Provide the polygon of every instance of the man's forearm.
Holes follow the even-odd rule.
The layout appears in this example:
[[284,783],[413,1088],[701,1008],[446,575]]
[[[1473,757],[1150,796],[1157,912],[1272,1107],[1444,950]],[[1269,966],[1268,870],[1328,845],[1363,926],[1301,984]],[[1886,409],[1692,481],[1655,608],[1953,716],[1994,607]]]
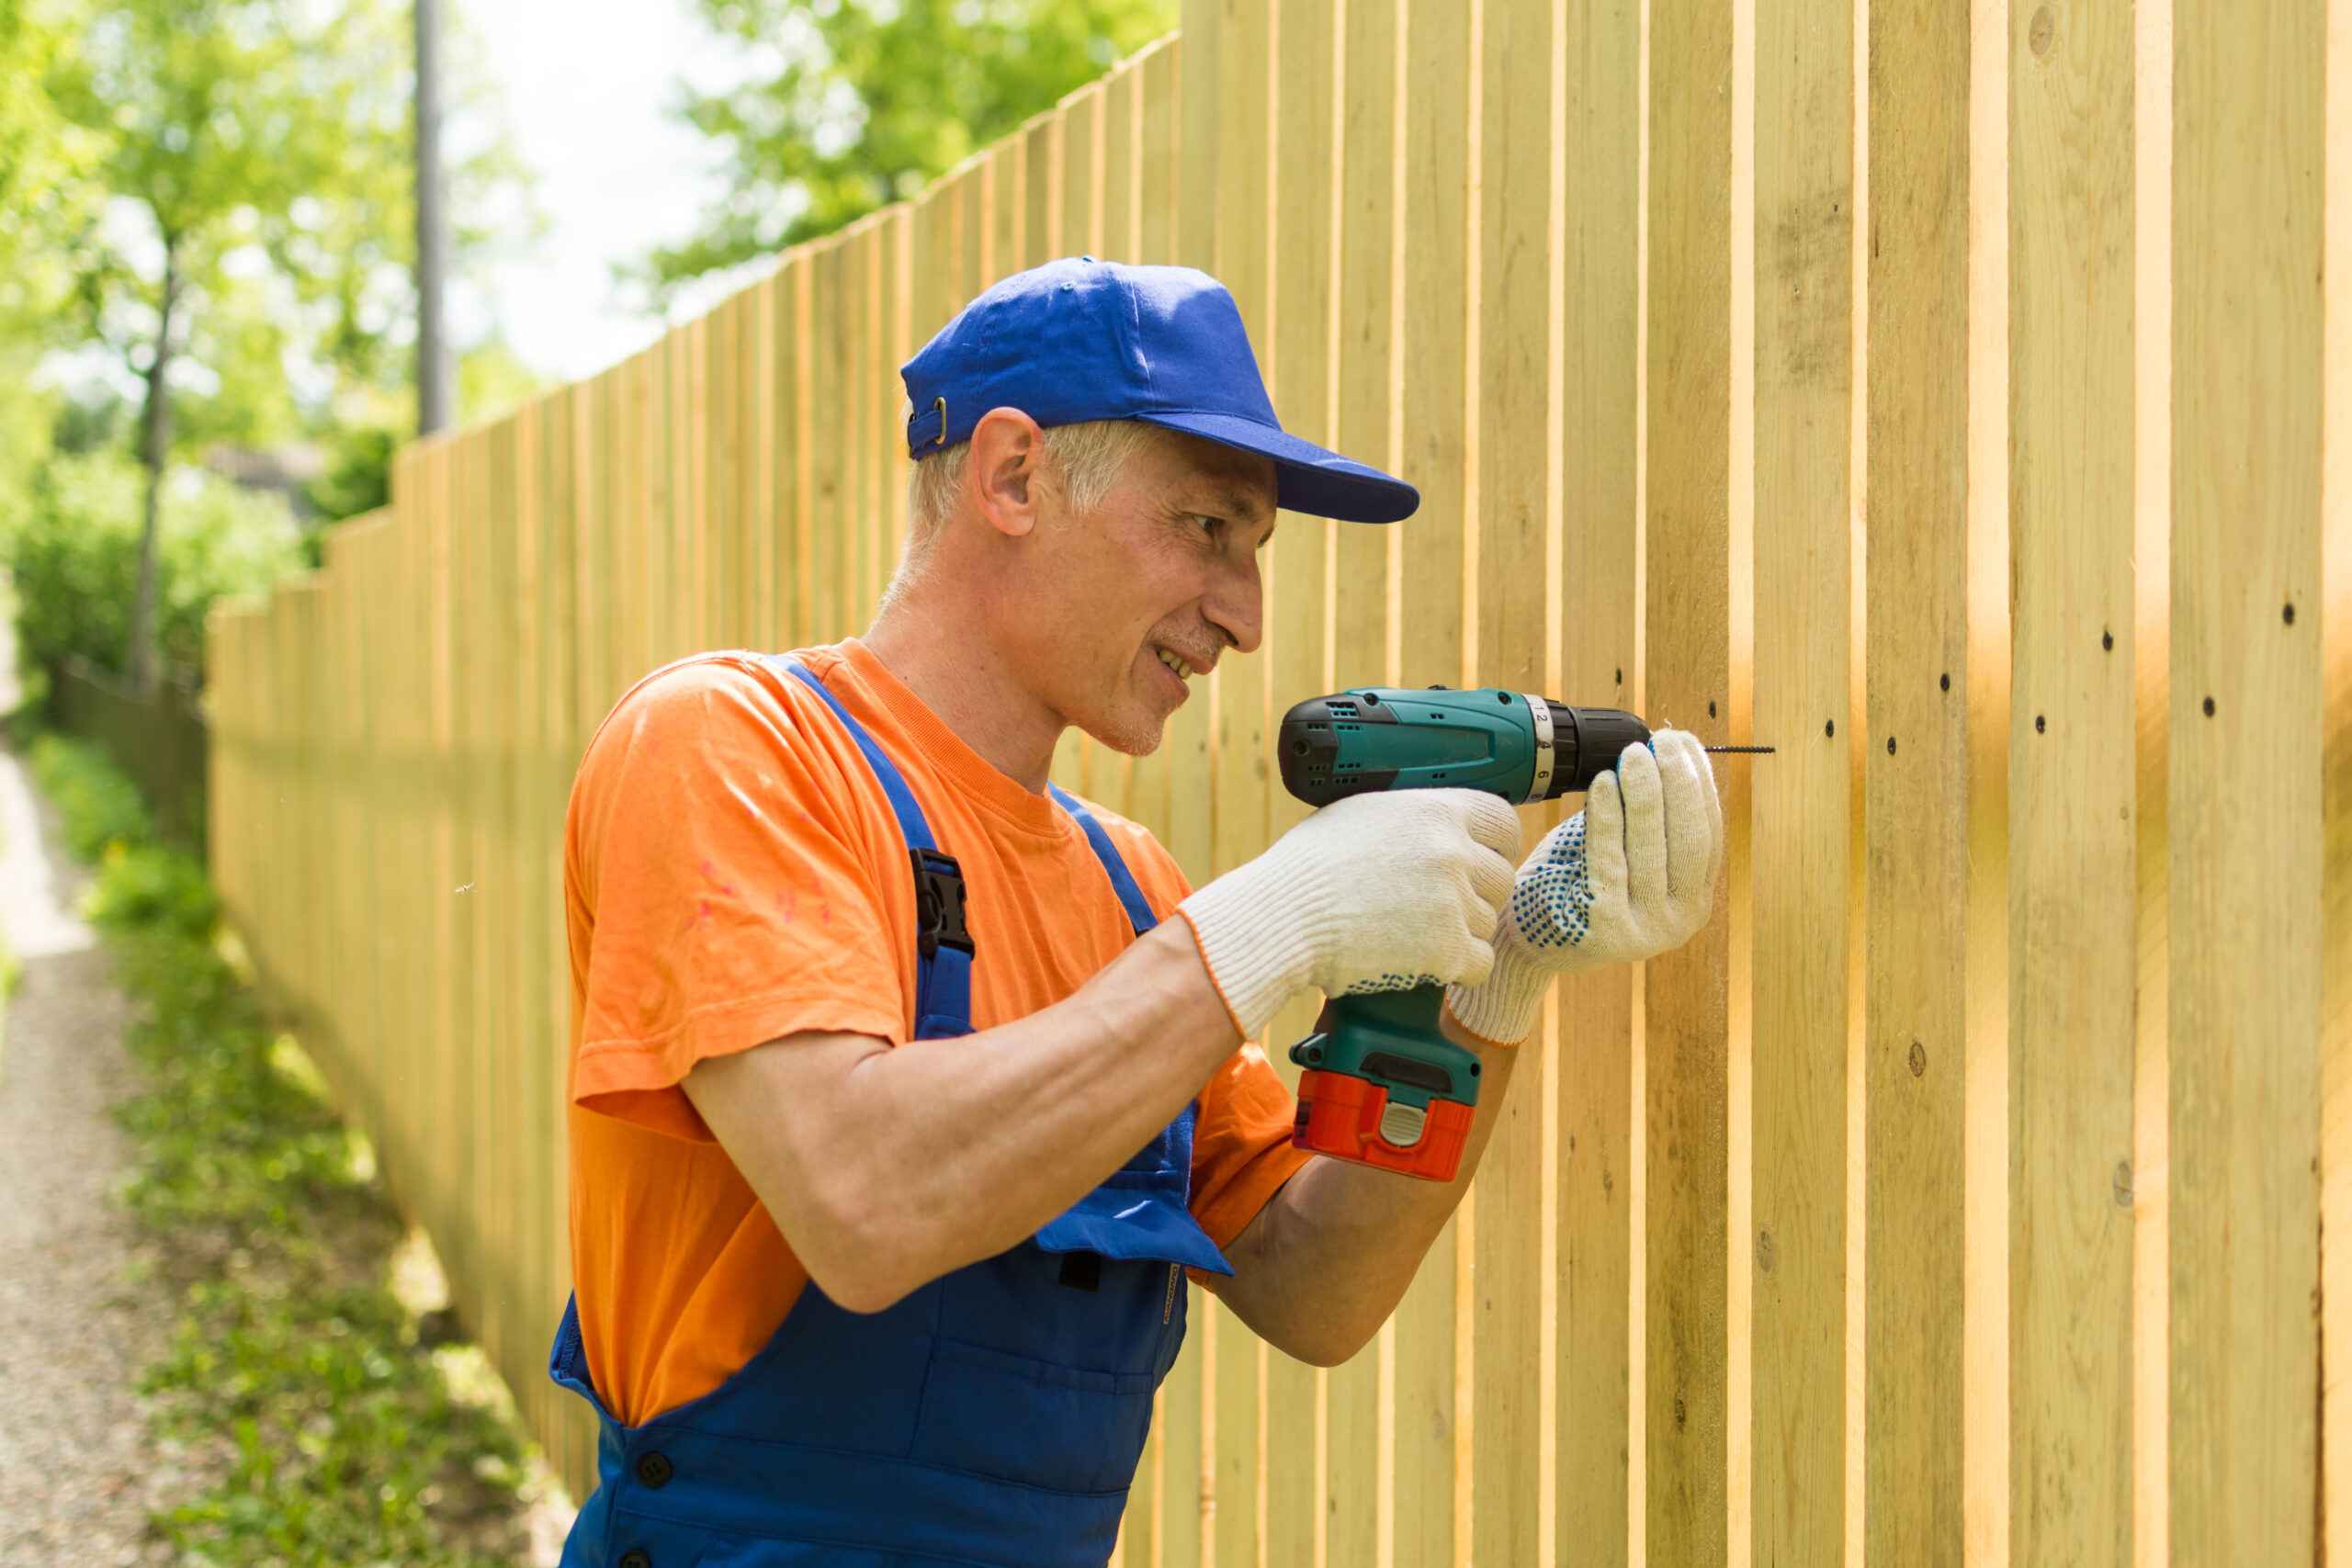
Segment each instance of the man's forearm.
[[821,1286],[853,1309],[876,1311],[933,1278],[1012,1247],[1076,1201],[1167,1125],[1239,1042],[1185,921],[1170,920],[1145,935],[1070,997],[1025,1018],[969,1035],[889,1046],[862,1036],[798,1035],[699,1064],[685,1082],[688,1093]]
[[1452,1183],[1421,1180],[1357,1163],[1318,1156],[1297,1173],[1236,1242],[1236,1278],[1216,1280],[1213,1289],[1256,1333],[1286,1353],[1315,1364],[1336,1365],[1352,1356],[1387,1320],[1476,1172],[1497,1122],[1521,1048],[1489,1047],[1447,1021],[1448,1039],[1476,1053],[1481,1061],[1480,1095],[1460,1167]]

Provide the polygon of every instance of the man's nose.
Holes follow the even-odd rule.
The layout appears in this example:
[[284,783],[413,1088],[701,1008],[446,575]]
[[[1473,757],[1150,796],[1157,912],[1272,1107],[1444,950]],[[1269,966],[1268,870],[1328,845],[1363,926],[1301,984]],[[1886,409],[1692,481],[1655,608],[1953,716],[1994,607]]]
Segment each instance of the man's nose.
[[1219,570],[1203,607],[1208,620],[1226,634],[1235,649],[1243,653],[1254,652],[1261,641],[1263,615],[1261,575],[1258,557],[1253,554],[1246,560]]

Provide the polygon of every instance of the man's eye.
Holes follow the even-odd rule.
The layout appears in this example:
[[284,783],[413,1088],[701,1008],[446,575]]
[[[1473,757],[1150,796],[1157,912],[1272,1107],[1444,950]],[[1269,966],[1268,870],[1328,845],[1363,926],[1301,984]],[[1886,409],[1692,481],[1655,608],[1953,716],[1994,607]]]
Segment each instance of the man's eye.
[[1195,520],[1206,525],[1212,533],[1225,522],[1222,518],[1206,514],[1195,514]]

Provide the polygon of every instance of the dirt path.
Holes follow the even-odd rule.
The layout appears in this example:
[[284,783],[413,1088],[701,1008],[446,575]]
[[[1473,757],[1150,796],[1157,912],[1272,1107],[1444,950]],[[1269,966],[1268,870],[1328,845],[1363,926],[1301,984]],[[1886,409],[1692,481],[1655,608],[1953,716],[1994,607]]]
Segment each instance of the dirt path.
[[137,1089],[135,1071],[120,1042],[130,1005],[113,985],[108,959],[72,910],[87,876],[64,853],[51,807],[35,794],[21,759],[0,750],[0,929],[23,967],[0,1043],[0,1563],[115,1565],[169,1562],[169,1548],[146,1537],[145,1512],[178,1489],[177,1475],[154,1454],[130,1383],[164,1345],[174,1315],[169,1302],[139,1288],[129,1270],[137,1248],[131,1223],[110,1200],[130,1156],[107,1108]]

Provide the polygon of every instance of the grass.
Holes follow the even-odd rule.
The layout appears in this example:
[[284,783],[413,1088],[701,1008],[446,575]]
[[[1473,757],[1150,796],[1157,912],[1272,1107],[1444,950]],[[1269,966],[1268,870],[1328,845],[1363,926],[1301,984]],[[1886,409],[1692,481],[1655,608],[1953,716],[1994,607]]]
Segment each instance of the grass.
[[294,1039],[276,1028],[235,964],[203,865],[158,841],[135,790],[96,748],[45,733],[30,748],[35,777],[59,807],[72,850],[98,867],[82,914],[101,932],[136,1010],[127,1041],[147,1087],[117,1111],[138,1153],[124,1197],[157,1258],[146,1288],[176,1292],[181,1312],[172,1344],[139,1378],[162,1446],[193,1458],[201,1489],[151,1521],[188,1562],[320,1568],[376,1563],[466,1568],[509,1562],[525,1549],[526,1444],[503,1412],[459,1390],[450,1352],[392,1289],[391,1264],[408,1231],[378,1179],[365,1142],[341,1122]]

